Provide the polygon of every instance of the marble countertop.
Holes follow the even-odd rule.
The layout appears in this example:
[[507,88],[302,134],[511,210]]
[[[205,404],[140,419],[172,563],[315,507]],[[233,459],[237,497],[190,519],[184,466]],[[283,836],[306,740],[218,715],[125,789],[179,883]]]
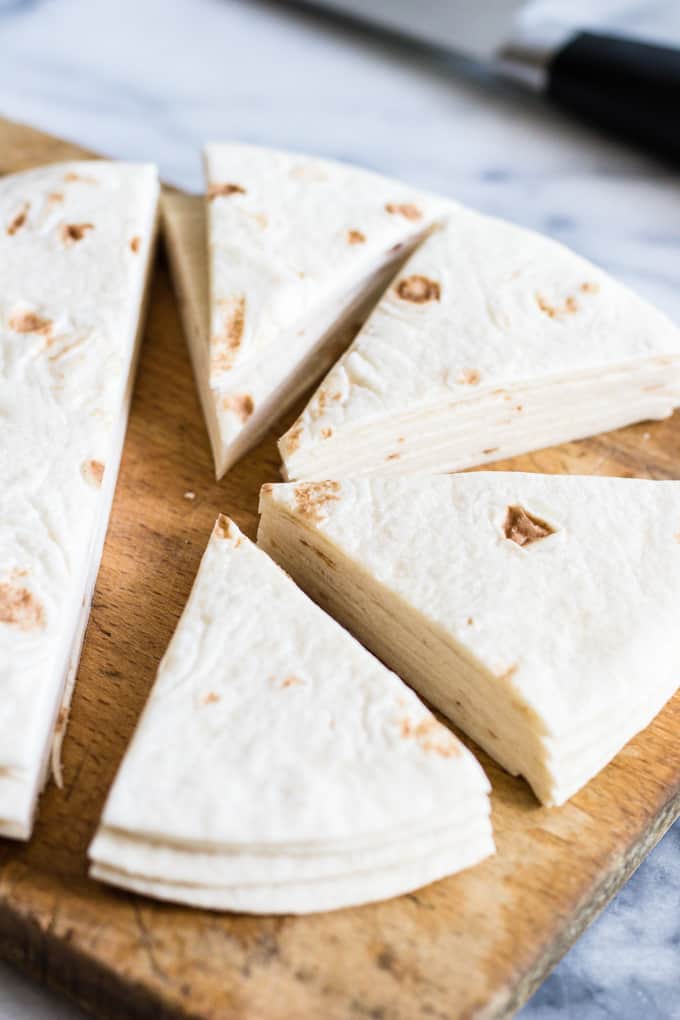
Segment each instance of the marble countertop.
[[[548,109],[539,98],[502,86],[460,59],[438,56],[420,47],[334,24],[282,4],[235,0],[0,0],[0,111],[115,157],[157,161],[165,178],[187,188],[201,189],[199,148],[206,139],[241,139],[356,161],[551,234],[605,265],[680,319],[680,186],[666,168],[604,139]],[[680,1020],[680,823],[673,828],[607,910],[573,948],[521,1013],[524,1020]],[[80,1014],[0,964],[0,1020],[74,1020]],[[628,24],[649,34],[680,40],[680,7],[638,2],[628,14]],[[556,0],[542,0],[542,6],[560,7]]]

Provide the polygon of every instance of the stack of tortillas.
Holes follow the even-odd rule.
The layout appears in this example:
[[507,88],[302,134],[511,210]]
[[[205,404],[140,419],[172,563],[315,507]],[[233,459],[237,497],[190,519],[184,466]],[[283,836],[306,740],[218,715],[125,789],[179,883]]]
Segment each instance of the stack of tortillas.
[[37,796],[47,774],[51,746],[58,779],[58,755],[114,491],[131,394],[141,307],[152,254],[158,192],[156,168],[103,162],[65,163],[0,179],[0,357],[0,420],[3,441],[0,447],[0,834],[25,839],[30,835]]
[[269,913],[326,910],[376,900],[405,892],[476,863],[493,851],[486,777],[472,755],[394,675],[303,594],[265,553],[250,542],[223,516],[215,526],[186,608],[160,667],[154,688],[108,799],[98,833],[90,849],[93,876],[164,899],[206,907]]
[[536,475],[498,472],[424,478],[364,479],[265,486],[261,498],[260,544],[274,556],[305,590],[509,771],[524,775],[544,804],[560,804],[577,791],[656,715],[680,684],[680,482]]
[[680,401],[680,330],[662,314],[599,269],[552,240],[513,225],[459,207],[451,210],[446,225],[429,236],[400,272],[345,355],[333,367],[303,413],[279,443],[286,477],[311,479],[363,474],[454,471],[612,429],[641,420],[667,417]]
[[435,223],[443,220],[450,202],[373,173],[344,164],[244,144],[209,145],[205,151],[206,197],[168,195],[164,200],[164,224],[197,384],[211,440],[218,478],[263,435],[284,410],[325,372],[346,347],[407,254]]

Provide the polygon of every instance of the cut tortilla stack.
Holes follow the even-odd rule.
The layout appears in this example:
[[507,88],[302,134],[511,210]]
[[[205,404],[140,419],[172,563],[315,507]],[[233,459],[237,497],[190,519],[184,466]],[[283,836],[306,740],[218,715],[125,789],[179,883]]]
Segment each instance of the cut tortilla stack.
[[157,173],[152,166],[77,161],[0,178],[0,366],[0,728],[0,835],[29,838],[38,795],[46,778],[52,748],[55,776],[59,781],[59,753],[108,520],[128,414],[138,342],[141,311],[152,254],[158,197]]
[[544,804],[562,804],[612,759],[625,743],[650,722],[680,684],[680,482],[486,472],[453,476],[380,478],[264,486],[258,541],[308,593],[511,773],[524,775]]
[[164,200],[164,227],[196,380],[211,441],[218,479],[261,438],[273,421],[330,367],[347,346],[404,258],[451,206],[447,201],[362,169],[316,158],[240,144],[210,144],[205,151],[207,197],[168,195]]
[[222,515],[217,521],[184,612],[163,660],[152,693],[108,798],[99,830],[90,849],[93,877],[159,898],[209,908],[265,913],[324,911],[398,895],[467,867],[493,852],[486,777],[474,758],[401,681],[302,593],[274,562]]
[[454,471],[616,428],[641,420],[667,417],[680,402],[680,331],[662,314],[596,267],[549,238],[462,208],[454,208],[443,228],[434,231],[405,265],[342,359],[332,368],[303,413],[279,443],[286,479],[322,479],[370,474],[431,473]]

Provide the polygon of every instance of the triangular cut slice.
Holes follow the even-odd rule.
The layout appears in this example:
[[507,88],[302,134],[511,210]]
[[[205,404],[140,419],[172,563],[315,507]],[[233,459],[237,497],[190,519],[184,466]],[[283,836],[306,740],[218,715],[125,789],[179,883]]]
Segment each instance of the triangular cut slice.
[[489,472],[449,476],[270,485],[262,487],[259,543],[326,609],[508,770],[526,777],[540,800],[549,805],[563,803],[611,760],[630,738],[649,723],[680,684],[680,630],[676,624],[680,594],[680,482],[674,482]]
[[59,782],[59,753],[115,487],[132,388],[142,305],[153,248],[158,196],[157,174],[154,167],[98,162],[76,162],[38,169],[0,179],[0,362],[3,371],[0,381],[0,772],[0,835],[29,838],[38,794],[46,778],[52,749],[55,776]]
[[434,232],[405,265],[351,346],[323,382],[299,419],[279,442],[287,479],[318,479],[366,474],[435,473],[453,471],[617,428],[636,421],[666,417],[680,401],[680,332],[665,316],[596,267],[554,241],[511,224],[456,207],[443,228]]
[[219,477],[258,440],[277,417],[330,367],[350,342],[401,262],[450,206],[447,201],[363,169],[335,162],[241,144],[208,145],[205,155],[207,198],[169,195],[164,202],[164,224],[188,342]]
[[401,681],[308,598],[263,551],[247,540],[227,517],[218,518],[184,612],[162,662],[152,693],[110,793],[90,854],[94,877],[163,899],[213,908],[271,913],[327,910],[397,895],[476,863],[493,851],[486,777],[474,758]]

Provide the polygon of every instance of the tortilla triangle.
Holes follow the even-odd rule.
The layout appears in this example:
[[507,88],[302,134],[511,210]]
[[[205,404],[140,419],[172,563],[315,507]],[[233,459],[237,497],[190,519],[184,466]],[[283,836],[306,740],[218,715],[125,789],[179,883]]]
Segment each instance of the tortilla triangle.
[[91,852],[94,876],[163,898],[221,909],[298,912],[333,908],[393,895],[466,867],[492,852],[486,777],[473,757],[404,684],[307,598],[264,552],[248,541],[228,518],[219,517],[182,617],[162,662],[151,696],[110,794]]
[[264,486],[258,540],[308,593],[508,770],[524,775],[544,804],[561,804],[598,772],[662,707],[680,684],[680,633],[676,622],[680,595],[680,482],[483,472],[450,476],[379,478]]
[[99,162],[75,162],[36,169],[0,179],[0,273],[3,282],[0,303],[0,421],[4,435],[0,453],[0,824],[0,833],[18,838],[29,838],[38,794],[47,776],[51,747],[55,774],[59,779],[59,754],[118,470],[132,388],[143,299],[153,251],[158,193],[157,171],[152,166]]
[[640,420],[667,417],[680,402],[680,331],[665,316],[595,266],[549,238],[457,206],[442,227],[434,231],[402,269],[346,353],[330,371],[298,420],[279,442],[287,479],[311,479],[363,474],[436,473],[457,470],[612,429]]
[[218,478],[255,443],[283,411],[330,367],[347,346],[403,259],[449,207],[451,203],[372,172],[345,164],[242,144],[216,144],[206,147],[206,199],[169,194],[164,201],[164,220],[175,281],[182,305],[185,329],[210,436]]

